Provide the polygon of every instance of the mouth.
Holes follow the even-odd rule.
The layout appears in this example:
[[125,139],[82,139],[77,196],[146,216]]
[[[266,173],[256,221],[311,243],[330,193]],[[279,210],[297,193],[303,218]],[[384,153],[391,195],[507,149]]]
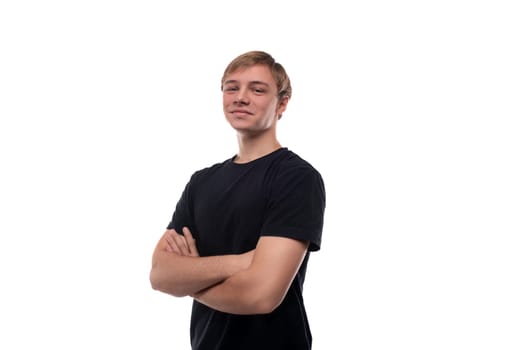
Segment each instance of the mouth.
[[252,115],[252,113],[246,110],[236,109],[231,111],[230,112],[230,113],[236,116],[247,116]]

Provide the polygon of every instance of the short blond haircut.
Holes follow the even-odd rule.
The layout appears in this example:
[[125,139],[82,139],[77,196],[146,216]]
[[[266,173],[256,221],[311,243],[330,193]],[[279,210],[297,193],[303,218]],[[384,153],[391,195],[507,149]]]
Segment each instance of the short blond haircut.
[[242,68],[250,67],[256,65],[264,65],[270,68],[271,73],[277,85],[278,97],[281,100],[286,97],[291,98],[292,90],[290,79],[283,66],[279,63],[269,54],[263,51],[250,51],[240,55],[231,61],[224,71],[221,81],[221,90],[223,89],[223,85],[227,76],[232,73]]

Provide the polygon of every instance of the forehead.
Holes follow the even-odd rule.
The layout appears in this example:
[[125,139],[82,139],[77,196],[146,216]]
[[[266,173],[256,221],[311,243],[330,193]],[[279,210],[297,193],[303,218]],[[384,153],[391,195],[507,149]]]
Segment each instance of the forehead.
[[225,83],[229,83],[233,82],[244,83],[260,82],[268,84],[270,86],[276,86],[276,83],[272,75],[271,71],[269,67],[265,65],[254,65],[247,67],[241,67],[230,73],[225,76]]

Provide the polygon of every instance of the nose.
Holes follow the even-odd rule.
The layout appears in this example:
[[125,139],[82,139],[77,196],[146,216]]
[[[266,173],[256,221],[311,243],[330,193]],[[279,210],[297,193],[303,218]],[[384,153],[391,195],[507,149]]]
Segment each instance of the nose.
[[247,97],[246,92],[244,89],[240,89],[239,88],[238,93],[234,102],[238,104],[247,104],[249,103],[249,99]]

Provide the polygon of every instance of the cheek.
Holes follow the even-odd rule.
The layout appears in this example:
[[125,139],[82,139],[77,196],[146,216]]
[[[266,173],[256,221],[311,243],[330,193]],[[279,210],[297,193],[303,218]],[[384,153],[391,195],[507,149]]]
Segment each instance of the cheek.
[[222,102],[223,110],[227,111],[226,110],[229,104],[226,100],[223,99],[223,104]]
[[223,107],[225,107],[232,104],[234,100],[235,99],[231,96],[227,95],[223,95],[222,101],[223,103]]
[[232,104],[233,106],[234,100],[230,97],[223,97],[222,104],[222,110],[225,117],[229,120],[229,118],[232,116],[227,112],[232,109]]

